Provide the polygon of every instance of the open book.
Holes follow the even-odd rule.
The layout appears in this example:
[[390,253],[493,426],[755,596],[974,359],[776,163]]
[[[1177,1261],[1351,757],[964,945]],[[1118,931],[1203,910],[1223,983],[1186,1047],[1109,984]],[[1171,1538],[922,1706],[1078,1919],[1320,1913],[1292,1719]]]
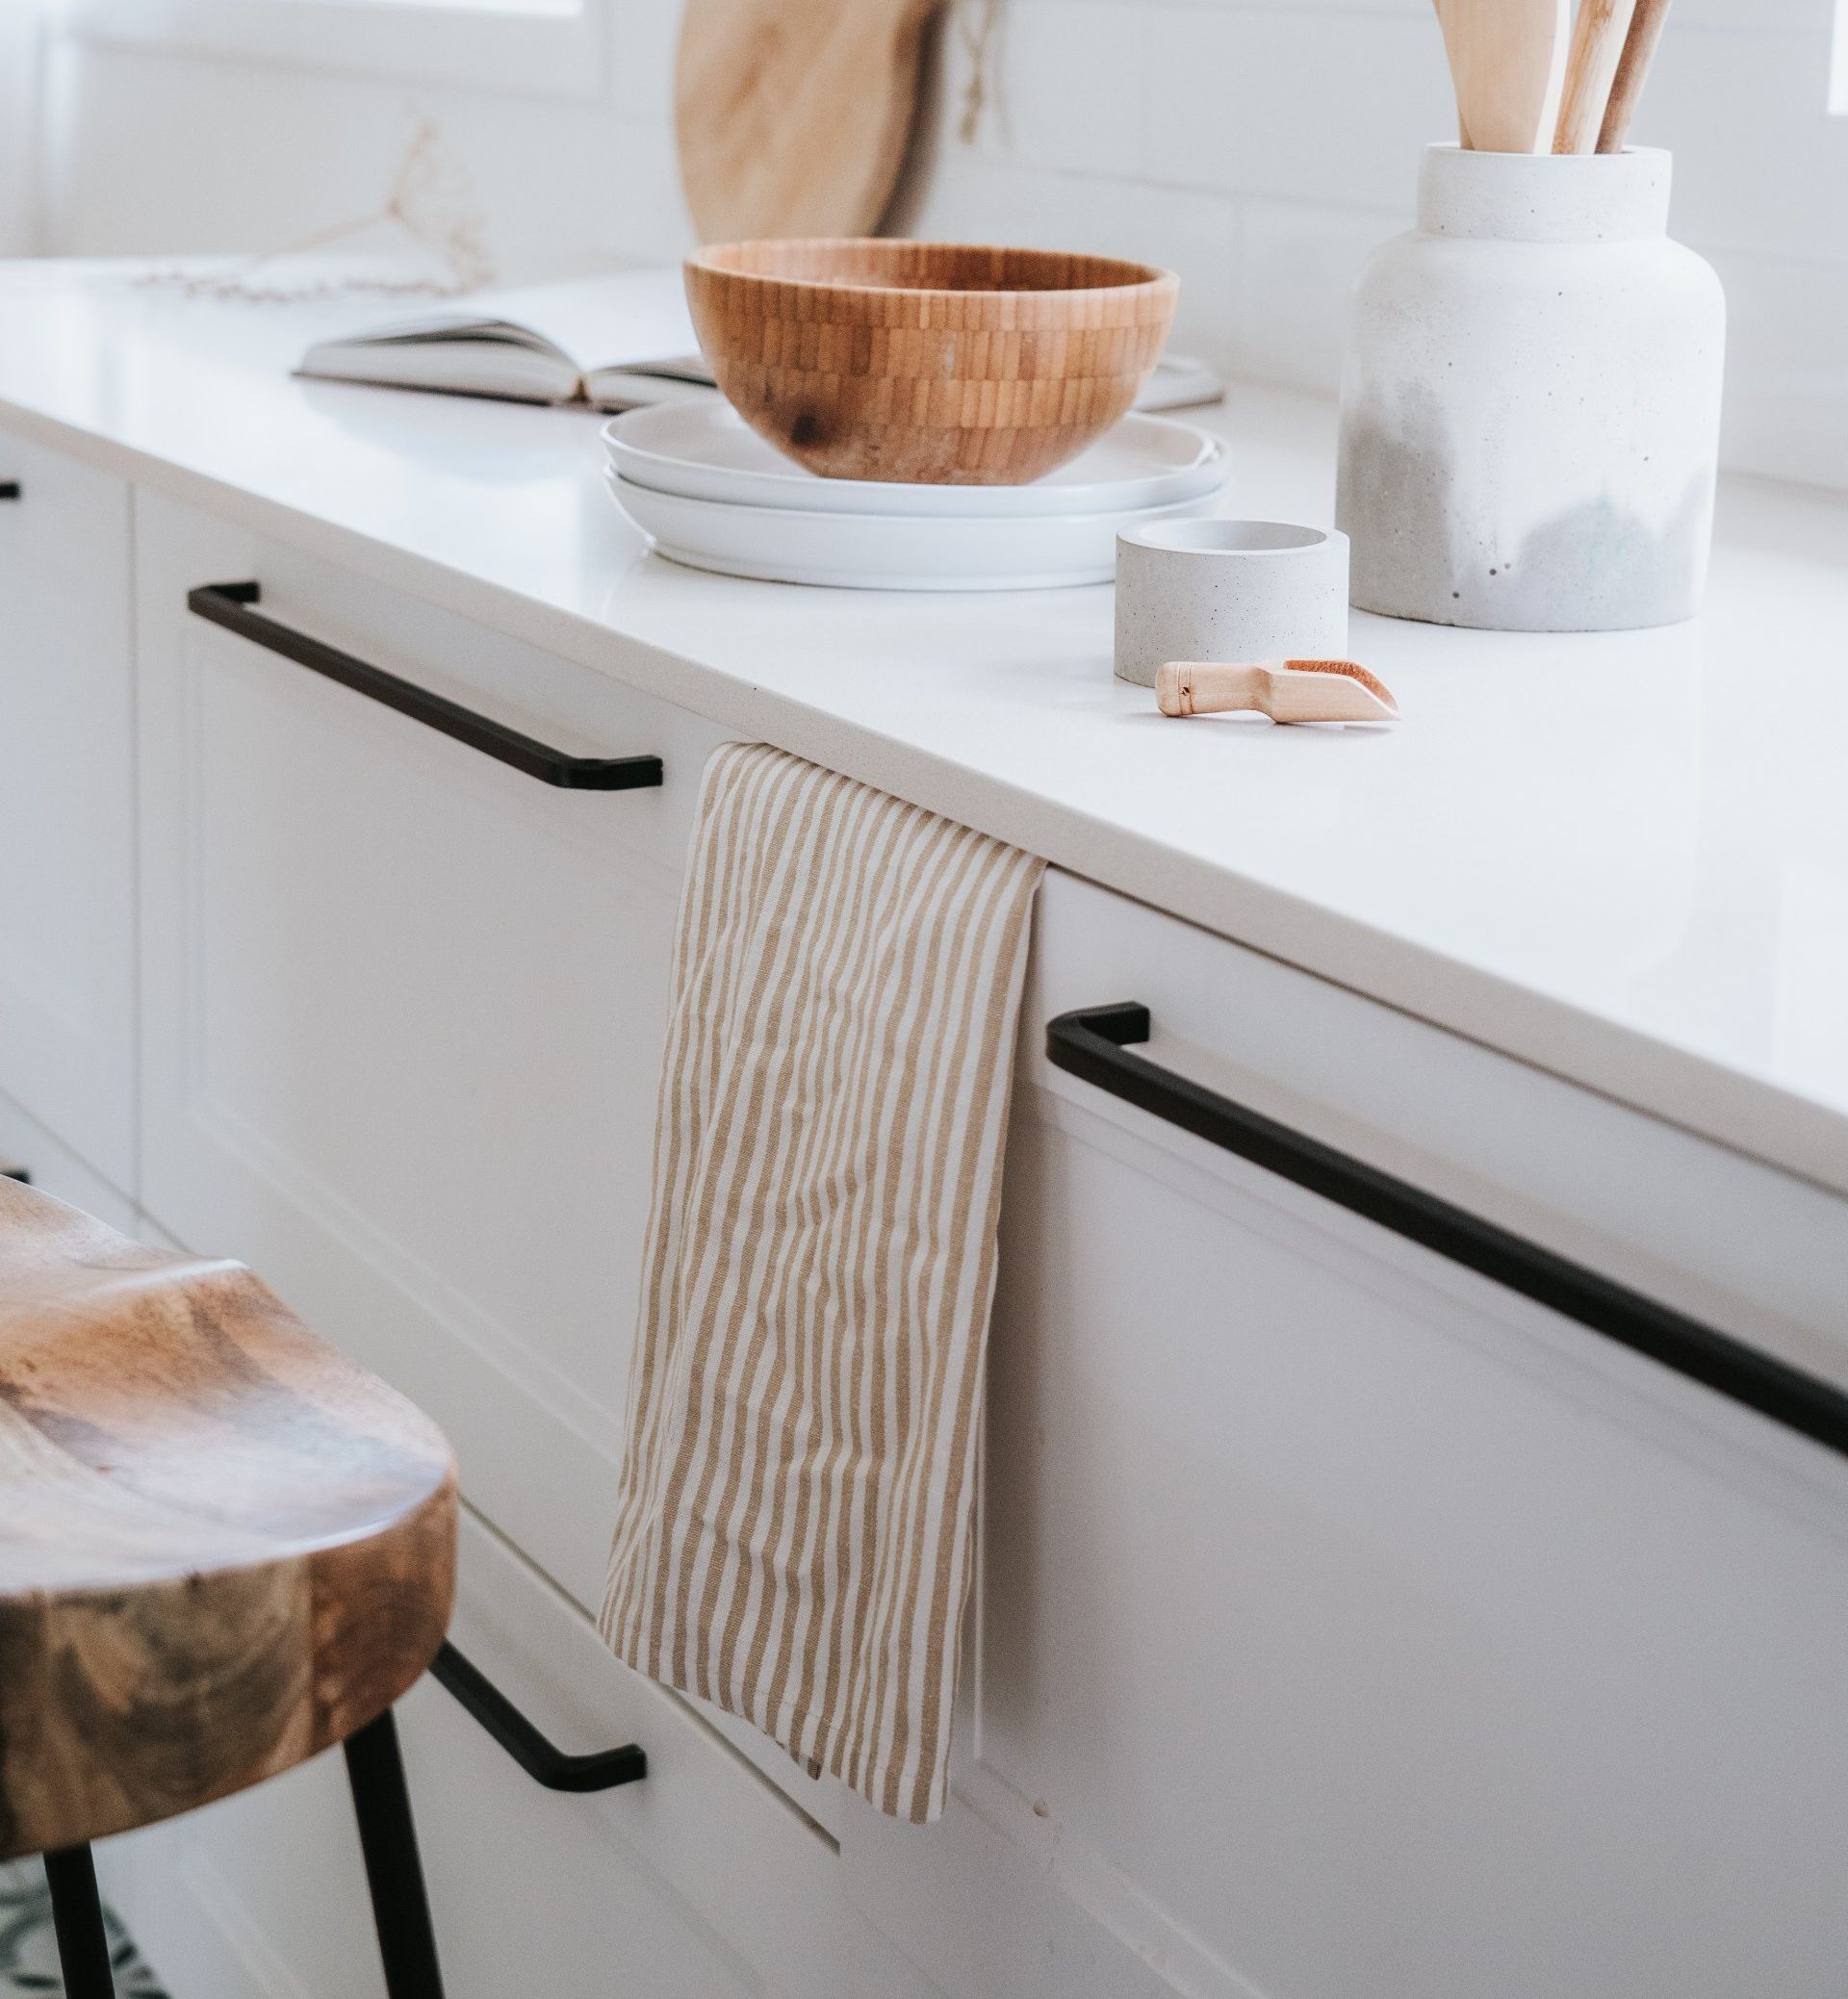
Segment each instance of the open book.
[[417,318],[319,342],[307,350],[296,370],[299,375],[544,403],[582,403],[610,411],[716,393],[697,347],[678,267],[641,269],[578,280],[481,293]]
[[[697,347],[679,268],[658,267],[570,281],[477,293],[457,304],[395,323],[321,341],[310,347],[295,371],[304,376],[544,403],[580,403],[607,411],[710,396],[717,391]],[[1223,384],[1200,362],[1165,354],[1137,399],[1136,407],[1149,412],[1218,400]]]

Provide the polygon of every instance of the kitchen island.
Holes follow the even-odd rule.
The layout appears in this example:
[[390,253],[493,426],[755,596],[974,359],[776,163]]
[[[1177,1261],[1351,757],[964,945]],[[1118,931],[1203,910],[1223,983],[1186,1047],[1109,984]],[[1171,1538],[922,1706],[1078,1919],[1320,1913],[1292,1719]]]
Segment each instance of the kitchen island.
[[[1168,722],[1110,674],[1110,590],[940,597],[828,592],[702,576],[660,561],[608,501],[588,416],[292,380],[289,363],[352,306],[207,303],[93,265],[13,267],[0,280],[0,1141],[55,1190],[151,1234],[250,1260],[300,1313],[422,1401],[454,1438],[475,1520],[464,1607],[470,1646],[561,1733],[648,1737],[649,1783],[601,1807],[535,1795],[427,1691],[406,1717],[454,1992],[594,1991],[612,1908],[634,1926],[634,1990],[1662,1994],[1833,1991],[1847,1961],[1848,1734],[1837,1699],[1848,1633],[1848,1467],[1811,1442],[1083,1082],[1047,1060],[1045,1023],[1069,1010],[1142,1000],[1160,1063],[1834,1386],[1848,1386],[1848,498],[1730,483],[1707,616],[1669,631],[1572,638],[1471,633],[1355,616],[1351,649],[1401,700],[1394,733]],[[608,1663],[588,1627],[611,1509],[675,895],[704,755],[739,735],[772,742],[1046,856],[1011,1145],[983,1500],[951,1814],[919,1834]],[[262,1857],[339,1848],[312,1773],[121,1851],[117,1888],[172,1982],[194,1991],[367,1993],[363,1925],[291,1910]],[[264,616],[577,754],[660,756],[665,782],[621,796],[556,794],[201,618],[194,592],[253,581]],[[1244,386],[1200,419],[1229,441],[1228,511],[1325,522],[1332,499],[1332,410]]]

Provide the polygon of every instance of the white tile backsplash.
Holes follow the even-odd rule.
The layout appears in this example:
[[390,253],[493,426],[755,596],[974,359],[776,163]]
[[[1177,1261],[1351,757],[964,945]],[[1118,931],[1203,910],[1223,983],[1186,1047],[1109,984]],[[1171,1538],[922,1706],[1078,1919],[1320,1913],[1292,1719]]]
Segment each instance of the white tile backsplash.
[[[956,14],[940,27],[919,141],[892,219],[906,232],[1112,249],[1172,265],[1184,278],[1178,342],[1230,369],[1313,389],[1335,385],[1350,285],[1373,246],[1409,223],[1422,145],[1454,122],[1430,0],[1001,0],[985,110],[972,143],[960,135],[969,54]],[[65,126],[53,171],[49,247],[67,251],[265,247],[376,204],[411,111],[428,112],[479,194],[490,243],[507,278],[586,268],[615,256],[671,256],[689,240],[676,178],[671,126],[676,0],[590,0],[611,8],[608,72],[601,101],[522,98],[109,47],[68,47],[58,63]],[[1733,307],[1728,456],[1747,468],[1848,486],[1848,119],[1826,115],[1832,0],[1678,0],[1635,136],[1677,151],[1676,233],[1715,259]],[[967,23],[982,0],[951,0]]]
[[1848,485],[1848,265],[1784,261],[1740,253],[1718,253],[1713,259],[1728,291],[1731,318],[1728,387],[1722,448],[1729,463],[1740,468],[1818,484]]
[[1830,116],[1826,101],[1830,44],[1828,33],[1769,30],[1758,33],[1692,32],[1664,37],[1652,88],[1636,119],[1636,141],[1668,146],[1675,154],[1677,231],[1706,251],[1725,249],[1848,260],[1848,118]]
[[1244,308],[1237,322],[1237,340],[1229,359],[1238,372],[1308,389],[1330,389],[1339,377],[1349,296],[1362,269],[1378,244],[1411,225],[1411,201],[1396,216],[1350,208],[1257,198],[1245,203],[1244,256]]
[[[988,97],[972,143],[981,155],[1036,167],[1137,182],[1147,178],[1147,122],[1142,113],[1143,81],[1149,51],[1137,10],[1117,0],[1018,0],[997,15]],[[966,49],[951,28],[955,85],[947,105],[952,123],[961,126],[968,66]],[[1031,88],[1017,88],[1020,79],[1032,79]]]
[[1145,7],[1142,11],[1148,51],[1143,99],[1149,178],[1158,183],[1323,202],[1352,200],[1357,194],[1391,201],[1415,179],[1420,146],[1450,133],[1454,111],[1434,13],[1409,16],[1292,9]]

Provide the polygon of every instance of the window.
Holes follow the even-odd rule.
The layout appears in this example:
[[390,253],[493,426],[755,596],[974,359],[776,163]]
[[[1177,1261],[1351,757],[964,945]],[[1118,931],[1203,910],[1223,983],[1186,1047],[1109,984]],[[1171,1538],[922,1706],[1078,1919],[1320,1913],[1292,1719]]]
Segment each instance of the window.
[[601,92],[603,81],[603,17],[606,0],[64,0],[68,30],[90,39],[239,55],[309,68],[351,70],[400,77],[420,83],[591,96]]

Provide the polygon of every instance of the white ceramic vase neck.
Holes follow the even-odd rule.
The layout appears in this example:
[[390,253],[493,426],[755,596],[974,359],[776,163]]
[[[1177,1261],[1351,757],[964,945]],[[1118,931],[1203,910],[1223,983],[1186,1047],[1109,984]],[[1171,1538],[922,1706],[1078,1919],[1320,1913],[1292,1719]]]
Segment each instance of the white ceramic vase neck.
[[1660,149],[1630,149],[1616,155],[1544,156],[1466,151],[1453,144],[1431,145],[1424,154],[1419,187],[1418,228],[1433,236],[1517,242],[1590,244],[1661,238],[1667,233],[1672,181],[1672,155]]

